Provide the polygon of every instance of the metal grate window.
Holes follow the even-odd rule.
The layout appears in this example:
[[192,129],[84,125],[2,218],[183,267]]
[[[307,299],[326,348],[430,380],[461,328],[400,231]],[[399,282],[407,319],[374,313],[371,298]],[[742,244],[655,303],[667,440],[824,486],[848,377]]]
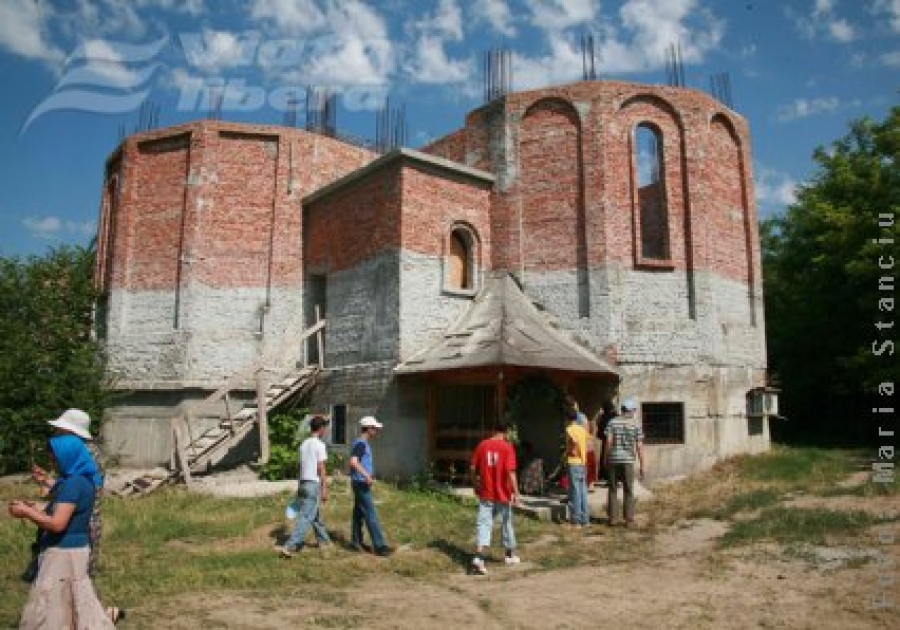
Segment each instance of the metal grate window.
[[658,402],[654,403],[642,403],[641,408],[642,425],[644,434],[644,443],[649,444],[681,444],[685,443],[684,434],[684,404],[680,402]]

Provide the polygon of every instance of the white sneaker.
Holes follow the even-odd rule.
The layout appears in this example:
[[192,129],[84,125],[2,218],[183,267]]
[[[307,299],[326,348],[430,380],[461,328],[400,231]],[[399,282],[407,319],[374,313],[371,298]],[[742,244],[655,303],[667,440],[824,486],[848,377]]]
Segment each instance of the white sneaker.
[[478,557],[474,557],[472,561],[472,573],[478,575],[486,575],[487,573],[484,560]]
[[511,566],[520,564],[521,560],[518,556],[513,555],[511,556],[506,556],[504,561],[507,566]]

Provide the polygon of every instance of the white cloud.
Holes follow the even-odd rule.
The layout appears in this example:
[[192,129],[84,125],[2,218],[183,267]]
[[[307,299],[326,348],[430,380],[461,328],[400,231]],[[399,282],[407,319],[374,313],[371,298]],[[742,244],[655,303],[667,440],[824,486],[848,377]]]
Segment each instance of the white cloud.
[[900,0],[876,0],[873,9],[876,13],[887,15],[887,23],[893,33],[900,33]]
[[259,33],[252,31],[237,33],[204,29],[201,34],[193,33],[187,33],[180,36],[181,44],[188,62],[191,66],[209,73],[217,74],[225,70],[241,66],[247,66],[254,62],[260,40]]
[[463,37],[462,13],[455,0],[441,0],[436,8],[434,15],[430,15],[415,23],[415,27],[419,32],[438,36],[455,41],[461,41]]
[[857,39],[856,28],[846,19],[837,17],[835,12],[836,0],[815,0],[812,13],[808,15],[796,12],[790,5],[785,9],[785,13],[795,24],[802,37],[812,40],[821,35],[825,36],[838,43],[844,44],[849,43]]
[[319,8],[314,0],[254,0],[249,16],[255,19],[270,20],[275,23],[279,30],[283,33],[292,32],[297,35],[312,33],[323,29],[328,23],[324,12]]
[[[598,59],[600,73],[624,73],[654,70],[663,66],[666,60],[666,50],[673,44],[680,44],[682,59],[686,64],[702,62],[707,54],[718,47],[724,34],[724,23],[698,4],[698,0],[672,0],[662,3],[651,0],[627,0],[618,13],[620,25],[618,29],[610,23],[604,24],[598,39]],[[545,31],[548,53],[531,57],[514,54],[514,82],[516,88],[530,88],[579,79],[582,72],[582,53],[572,32],[564,32],[556,27],[576,23],[575,18],[554,20],[547,18]],[[580,15],[574,11],[584,3],[572,2],[567,16],[577,15],[589,20],[587,8]],[[533,0],[532,5],[538,5],[538,0]]]
[[880,56],[880,60],[883,65],[891,67],[900,67],[900,50],[891,52],[885,53]]
[[487,23],[494,31],[508,37],[512,37],[516,35],[516,30],[512,23],[513,21],[512,15],[506,0],[482,0],[473,4],[471,9],[476,20]]
[[832,21],[828,25],[828,29],[831,36],[834,40],[840,43],[848,43],[854,41],[856,38],[855,30],[851,24],[845,19],[840,19]]
[[251,9],[251,17],[273,27],[276,34],[294,40],[304,34],[302,54],[287,72],[282,64],[274,69],[279,75],[275,80],[289,80],[305,84],[340,86],[386,84],[395,69],[396,64],[394,47],[388,36],[387,24],[374,8],[358,0],[333,1],[325,3],[308,0],[255,0]]
[[[629,53],[641,60],[644,68],[660,67],[665,62],[665,51],[672,44],[680,44],[682,59],[687,64],[701,62],[707,53],[718,46],[724,34],[724,23],[699,6],[697,0],[670,0],[664,3],[659,3],[652,0],[628,0],[619,11],[622,23],[632,36]],[[695,28],[688,27],[688,21],[694,17],[701,23]]]
[[29,0],[6,0],[0,3],[0,47],[18,56],[48,63],[55,66],[64,59],[64,53],[49,39],[48,24],[53,15],[46,3]]
[[581,50],[575,46],[573,42],[560,33],[552,33],[548,35],[549,54],[537,57],[527,57],[514,52],[512,61],[513,71],[513,89],[528,89],[572,81],[581,78],[582,66],[582,59]]
[[593,0],[524,0],[531,15],[531,21],[536,27],[553,31],[563,30],[580,24],[591,23],[594,19],[598,3]]
[[464,82],[471,76],[470,68],[471,62],[448,59],[441,39],[428,35],[424,35],[419,38],[416,47],[416,54],[406,65],[406,71],[413,80],[420,83],[441,84],[454,84]]
[[89,78],[98,84],[108,88],[132,88],[143,82],[145,78],[142,73],[143,68],[139,67],[131,68],[128,64],[129,60],[111,43],[101,39],[86,41],[83,46],[83,54],[87,62],[84,68],[78,70],[79,75]]
[[72,21],[67,25],[71,30],[71,35],[75,38],[86,36],[114,35],[118,38],[126,37],[133,38],[142,37],[147,31],[144,21],[138,14],[136,7],[133,3],[116,0],[77,0]]
[[157,8],[178,13],[183,13],[193,16],[197,16],[205,13],[206,9],[204,4],[204,0],[130,0],[140,8]]
[[91,221],[81,222],[66,220],[53,216],[46,217],[26,217],[21,222],[33,237],[44,239],[56,239],[66,236],[89,237],[93,236],[96,230],[95,223]]
[[799,183],[789,174],[758,165],[756,170],[755,185],[756,200],[762,214],[766,215],[783,208],[796,202],[796,196]]
[[788,122],[798,119],[834,111],[840,107],[840,102],[838,98],[834,97],[820,97],[811,99],[795,99],[792,103],[779,107],[776,114],[776,119],[780,122]]

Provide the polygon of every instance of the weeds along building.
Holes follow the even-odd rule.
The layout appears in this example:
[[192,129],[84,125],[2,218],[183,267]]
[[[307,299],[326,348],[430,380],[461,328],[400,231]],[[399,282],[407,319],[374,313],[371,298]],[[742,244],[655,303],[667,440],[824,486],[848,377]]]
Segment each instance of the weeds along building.
[[[201,121],[129,136],[106,163],[95,276],[103,294],[97,315],[117,398],[107,413],[106,446],[126,464],[153,464],[171,459],[169,420],[183,403],[201,399],[248,365],[274,355],[320,318],[326,320],[322,344],[309,339],[267,367],[270,380],[322,359],[311,408],[333,414],[332,440],[337,446],[352,441],[358,417],[373,413],[386,423],[377,448],[378,471],[386,476],[457,470],[492,419],[506,417],[543,457],[555,459],[563,421],[557,408],[563,391],[575,396],[587,413],[627,395],[639,400],[651,476],[667,476],[703,469],[724,456],[769,448],[768,418],[748,413],[752,394],[767,383],[759,246],[746,120],[706,94],[690,89],[608,81],[586,81],[551,88],[507,94],[469,113],[462,128],[419,150],[400,149],[381,155],[325,135],[294,128]],[[238,401],[253,399],[256,385],[250,379],[237,385]]]

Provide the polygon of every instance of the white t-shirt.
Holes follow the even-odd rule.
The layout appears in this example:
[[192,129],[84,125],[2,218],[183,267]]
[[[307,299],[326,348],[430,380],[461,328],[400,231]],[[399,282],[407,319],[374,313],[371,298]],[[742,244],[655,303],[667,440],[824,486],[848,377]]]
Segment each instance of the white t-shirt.
[[325,444],[318,436],[311,436],[302,442],[300,449],[300,481],[315,481],[320,482],[318,474],[318,466],[319,462],[324,462],[327,458],[327,449]]

